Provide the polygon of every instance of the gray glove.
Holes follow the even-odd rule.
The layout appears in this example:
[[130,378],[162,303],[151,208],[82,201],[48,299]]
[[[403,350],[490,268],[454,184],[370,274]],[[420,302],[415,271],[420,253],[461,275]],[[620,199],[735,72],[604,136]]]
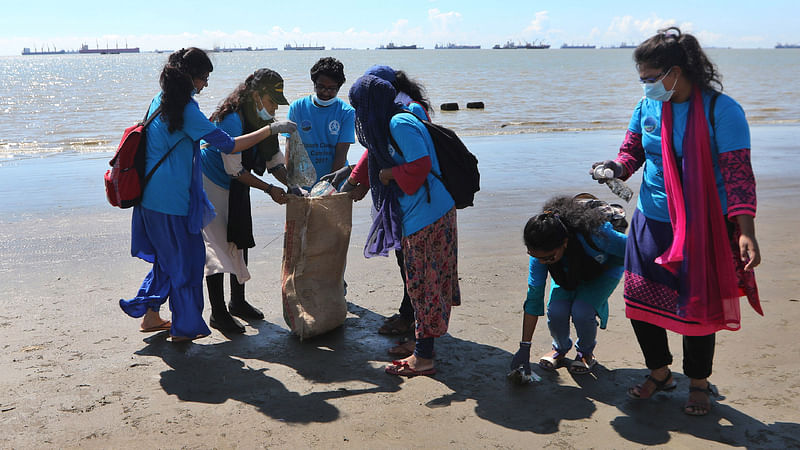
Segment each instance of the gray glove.
[[352,171],[352,167],[348,165],[345,166],[331,173],[325,175],[320,178],[321,181],[325,181],[329,182],[332,186],[338,187],[343,181],[349,177]]
[[515,354],[512,359],[510,369],[515,370],[522,369],[525,375],[531,375],[532,370],[530,364],[530,355],[531,343],[524,343],[520,342],[520,346],[519,350]]
[[270,126],[271,132],[272,134],[285,133],[291,133],[296,131],[297,127],[295,123],[291,121],[281,121],[279,122],[273,122]]

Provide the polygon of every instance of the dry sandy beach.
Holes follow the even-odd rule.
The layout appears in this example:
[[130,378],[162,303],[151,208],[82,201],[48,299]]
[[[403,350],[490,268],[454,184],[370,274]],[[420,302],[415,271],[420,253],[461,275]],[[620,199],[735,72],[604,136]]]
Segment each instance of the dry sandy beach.
[[[629,322],[624,317],[621,287],[612,295],[609,329],[599,332],[597,354],[600,363],[592,375],[572,376],[563,367],[556,375],[534,368],[543,381],[524,387],[510,386],[504,376],[520,335],[522,302],[526,287],[527,258],[519,236],[525,220],[557,189],[543,187],[527,191],[497,188],[503,183],[485,183],[475,207],[459,211],[459,269],[464,304],[453,311],[449,335],[436,341],[438,375],[405,379],[385,375],[382,368],[391,358],[384,352],[394,341],[375,332],[384,316],[391,315],[399,304],[402,288],[394,258],[364,260],[361,251],[368,224],[367,201],[356,204],[347,269],[349,316],[343,328],[302,343],[288,332],[281,313],[279,280],[284,210],[253,193],[257,248],[250,250],[252,280],[246,285],[250,301],[264,310],[267,320],[249,323],[246,334],[227,338],[214,329],[212,336],[183,345],[166,341],[167,332],[146,335],[138,331],[138,321],[121,313],[117,299],[132,296],[150,266],[129,256],[129,212],[103,207],[101,198],[93,207],[55,204],[50,210],[18,214],[0,223],[0,448],[412,448],[637,448],[652,446],[675,448],[726,447],[779,448],[800,447],[800,352],[797,327],[800,322],[800,242],[795,235],[800,226],[799,182],[787,173],[786,177],[759,177],[757,231],[764,261],[757,271],[765,317],[760,317],[742,301],[743,330],[719,333],[713,378],[725,398],[716,402],[709,417],[688,417],[682,413],[689,382],[681,373],[680,338],[671,338],[679,389],[642,402],[628,399],[625,388],[642,380],[646,370]],[[533,359],[550,349],[549,333],[543,319],[534,333]],[[557,192],[603,191],[605,187],[561,181]],[[97,166],[76,174],[99,181],[100,163],[83,161]]]

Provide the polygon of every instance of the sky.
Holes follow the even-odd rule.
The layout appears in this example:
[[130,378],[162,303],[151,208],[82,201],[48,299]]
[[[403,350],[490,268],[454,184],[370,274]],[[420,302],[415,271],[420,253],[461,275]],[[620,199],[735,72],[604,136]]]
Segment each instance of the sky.
[[83,42],[92,47],[132,46],[145,51],[196,46],[204,48],[221,47],[282,47],[286,44],[352,48],[373,48],[393,42],[398,45],[414,44],[427,48],[446,43],[481,45],[486,48],[509,41],[544,42],[558,48],[562,43],[607,46],[641,42],[662,27],[676,25],[696,35],[704,47],[771,48],[777,43],[800,43],[800,1],[794,0],[710,0],[628,1],[434,0],[312,1],[306,0],[233,2],[198,0],[187,2],[171,0],[138,0],[134,2],[95,1],[31,0],[24,1],[4,1],[0,7],[0,55],[19,55],[23,47],[76,50]]

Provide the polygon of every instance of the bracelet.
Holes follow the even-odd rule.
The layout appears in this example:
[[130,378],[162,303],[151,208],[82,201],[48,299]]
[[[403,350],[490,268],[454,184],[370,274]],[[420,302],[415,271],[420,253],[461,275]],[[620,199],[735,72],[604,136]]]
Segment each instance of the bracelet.
[[274,187],[274,185],[268,183],[268,185],[266,189],[263,191],[269,195],[271,195],[271,191]]
[[529,341],[520,341],[520,345],[527,346],[531,346],[531,342]]

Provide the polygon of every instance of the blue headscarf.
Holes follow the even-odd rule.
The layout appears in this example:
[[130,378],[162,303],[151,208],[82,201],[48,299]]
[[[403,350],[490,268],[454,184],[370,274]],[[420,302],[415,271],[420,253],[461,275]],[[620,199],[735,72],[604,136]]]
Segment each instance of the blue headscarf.
[[373,223],[370,229],[363,254],[368,258],[377,255],[388,256],[388,250],[401,250],[402,228],[402,213],[397,198],[402,194],[397,184],[393,182],[386,186],[380,182],[379,173],[381,169],[393,167],[397,165],[389,151],[389,122],[395,113],[403,110],[402,104],[395,103],[396,92],[391,83],[373,75],[363,75],[353,84],[349,92],[350,102],[356,112],[355,128],[359,142],[368,149],[369,175],[373,207]]
[[395,70],[388,66],[382,65],[375,65],[366,70],[365,75],[373,75],[385,80],[393,84],[394,85],[396,78]]

